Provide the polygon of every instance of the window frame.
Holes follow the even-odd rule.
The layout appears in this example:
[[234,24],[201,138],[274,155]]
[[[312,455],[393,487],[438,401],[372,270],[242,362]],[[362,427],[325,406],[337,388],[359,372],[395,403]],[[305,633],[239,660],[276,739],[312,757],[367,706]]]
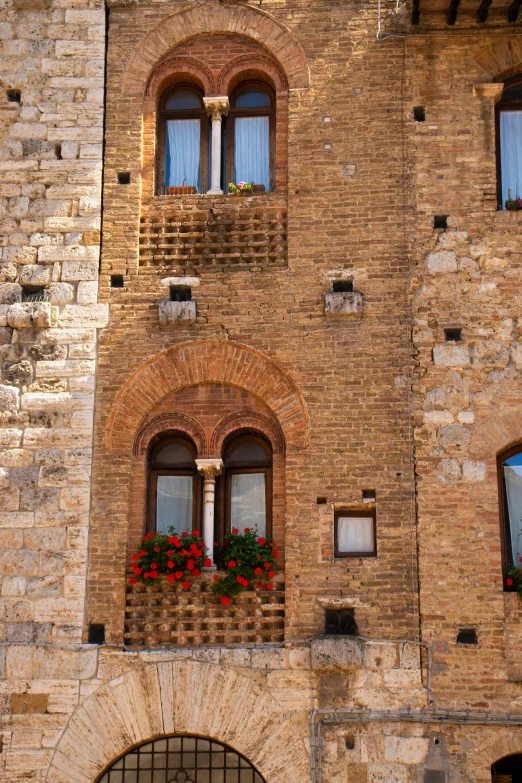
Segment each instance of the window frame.
[[[356,510],[352,509],[334,509],[334,556],[336,559],[343,558],[373,558],[377,557],[377,540],[376,517],[376,507]],[[357,518],[366,517],[370,517],[373,523],[372,527],[373,531],[373,552],[344,552],[339,551],[338,542],[338,521],[340,517],[344,518],[349,517]]]
[[517,589],[515,585],[510,586],[506,584],[509,568],[518,564],[514,563],[512,555],[512,546],[506,488],[502,468],[503,463],[508,459],[518,454],[522,454],[522,444],[518,444],[501,452],[497,457],[497,470],[499,517],[501,545],[501,555],[504,592],[513,592]]
[[[216,529],[218,546],[222,547],[225,536],[231,532],[231,475],[254,473],[265,473],[265,481],[266,537],[272,536],[273,510],[273,450],[272,445],[266,438],[254,433],[243,433],[232,437],[226,445],[223,451],[223,474],[219,477],[220,481],[216,483],[216,510],[218,510],[218,522]],[[246,463],[230,461],[227,456],[233,448],[243,441],[253,441],[259,443],[265,450],[269,456],[268,460]]]
[[196,466],[192,467],[184,464],[170,468],[163,463],[153,461],[158,452],[171,443],[181,443],[189,448],[195,461],[197,455],[197,451],[193,443],[187,438],[181,436],[173,435],[162,438],[155,444],[148,457],[147,468],[148,499],[145,529],[145,533],[157,533],[157,482],[158,476],[185,476],[189,475],[193,477],[192,524],[192,530],[200,530],[203,485],[202,478],[198,471]]
[[[168,120],[200,119],[200,191],[199,195],[206,193],[209,187],[209,136],[210,120],[206,112],[203,102],[204,92],[190,83],[179,83],[170,87],[163,92],[158,103],[156,138],[156,174],[157,178],[156,189],[157,196],[166,194],[166,124]],[[164,107],[168,99],[177,92],[190,92],[198,97],[201,102],[201,109],[185,110],[166,110]]]
[[[230,97],[230,107],[227,118],[226,129],[226,156],[225,167],[227,183],[235,182],[234,176],[235,168],[235,120],[240,117],[269,116],[269,178],[270,192],[275,192],[276,188],[275,165],[276,125],[276,93],[267,83],[257,80],[243,82],[232,91]],[[241,94],[252,89],[260,90],[269,96],[271,103],[270,107],[236,108],[236,103]]]
[[[502,96],[495,106],[495,134],[496,156],[497,203],[497,209],[500,211],[506,211],[502,200],[502,178],[501,155],[500,132],[500,116],[503,111],[522,111],[522,99],[519,101],[507,100],[503,101]],[[503,82],[503,91],[517,84],[522,83],[522,73],[507,79]]]

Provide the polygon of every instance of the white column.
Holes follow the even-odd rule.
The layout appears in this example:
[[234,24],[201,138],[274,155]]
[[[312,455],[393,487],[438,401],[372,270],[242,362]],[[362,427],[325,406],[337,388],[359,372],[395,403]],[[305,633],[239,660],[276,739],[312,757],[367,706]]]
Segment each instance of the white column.
[[212,562],[211,568],[215,568],[213,555],[214,537],[215,478],[221,473],[223,467],[223,463],[221,459],[196,459],[197,469],[204,479],[204,498],[203,521],[203,537],[205,545],[207,549],[207,556]]
[[221,174],[221,129],[222,117],[227,115],[229,108],[229,101],[227,96],[204,97],[204,104],[208,115],[212,117],[212,139],[211,162],[211,186],[207,193],[213,195],[221,195],[223,192],[220,186]]

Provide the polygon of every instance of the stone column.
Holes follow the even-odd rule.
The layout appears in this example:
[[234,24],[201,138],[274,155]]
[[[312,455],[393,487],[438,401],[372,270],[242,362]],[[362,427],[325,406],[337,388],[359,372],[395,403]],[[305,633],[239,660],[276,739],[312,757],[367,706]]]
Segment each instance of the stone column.
[[223,467],[223,463],[221,459],[196,459],[197,469],[204,479],[204,499],[203,522],[203,536],[205,545],[207,549],[207,556],[212,562],[211,568],[215,568],[213,557],[214,535],[214,511],[215,489],[215,479],[221,472]]
[[212,139],[211,162],[211,187],[206,193],[213,195],[222,195],[223,192],[220,186],[221,172],[221,130],[222,116],[227,116],[229,109],[229,100],[227,96],[204,97],[204,104],[208,115],[212,117]]

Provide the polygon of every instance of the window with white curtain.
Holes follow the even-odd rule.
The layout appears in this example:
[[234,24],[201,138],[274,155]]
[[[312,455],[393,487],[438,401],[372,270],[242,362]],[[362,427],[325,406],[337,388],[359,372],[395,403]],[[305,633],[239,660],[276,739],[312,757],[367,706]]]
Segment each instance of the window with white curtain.
[[209,121],[203,106],[202,96],[193,86],[178,85],[163,94],[160,104],[158,149],[158,195],[169,193],[169,188],[190,188],[194,193],[206,192],[208,183],[208,133]]
[[264,187],[265,191],[272,190],[275,123],[275,95],[266,85],[259,83],[245,83],[235,90],[231,97],[231,107],[227,123],[227,179],[236,184],[242,181]]
[[518,76],[506,82],[501,99],[496,105],[497,117],[497,128],[499,196],[499,205],[500,209],[506,209],[506,201],[522,198],[522,77]]
[[376,556],[376,520],[374,509],[367,511],[339,510],[335,512],[334,523],[334,541],[335,557],[371,557]]
[[226,450],[224,455],[225,475],[226,533],[235,528],[243,533],[246,528],[257,531],[258,535],[263,537],[271,534],[271,523],[272,511],[271,507],[272,489],[272,458],[270,446],[263,438],[253,435],[243,435],[232,441]]
[[518,446],[500,455],[498,459],[500,499],[500,511],[503,567],[505,580],[507,579],[509,569],[513,566],[521,566],[522,550],[522,447]]
[[195,464],[196,451],[193,443],[184,439],[169,437],[162,441],[152,450],[149,461],[149,500],[148,531],[167,533],[170,527],[174,527],[178,534],[189,532],[198,527],[200,510],[201,480]]

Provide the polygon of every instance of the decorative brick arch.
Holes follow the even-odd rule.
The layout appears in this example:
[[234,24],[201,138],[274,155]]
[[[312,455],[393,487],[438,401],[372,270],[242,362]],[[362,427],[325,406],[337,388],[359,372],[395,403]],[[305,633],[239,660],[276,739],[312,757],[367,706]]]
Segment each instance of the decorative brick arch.
[[109,418],[107,442],[109,453],[128,454],[132,452],[134,440],[143,420],[150,410],[167,395],[184,387],[208,383],[225,383],[247,390],[263,401],[274,414],[284,435],[287,448],[303,448],[308,444],[309,422],[305,404],[294,382],[273,362],[263,355],[245,346],[236,343],[212,341],[199,341],[173,347],[157,355],[134,373],[117,395]]
[[249,429],[256,430],[266,436],[270,442],[275,453],[280,454],[284,453],[284,439],[278,427],[266,417],[253,411],[243,411],[242,413],[230,415],[223,418],[219,423],[212,434],[210,449],[210,455],[221,455],[224,443],[231,434],[242,429]]
[[168,432],[181,432],[187,435],[194,441],[199,455],[206,454],[208,450],[206,435],[204,430],[196,419],[177,413],[170,414],[160,414],[144,425],[137,434],[133,446],[133,456],[141,455],[145,457],[150,447],[150,445],[157,435],[162,435]]
[[510,729],[506,729],[496,740],[490,743],[475,754],[475,768],[482,770],[487,770],[488,778],[491,765],[497,761],[505,757],[513,754],[522,753],[522,732],[517,731],[514,727],[510,727]]
[[477,439],[474,445],[473,453],[475,457],[485,459],[490,458],[494,458],[501,452],[514,445],[518,442],[522,442],[522,408],[516,408],[509,412],[489,419],[483,424],[477,428]]
[[275,54],[283,68],[290,88],[309,87],[309,73],[304,52],[300,44],[286,26],[266,12],[247,6],[222,5],[210,3],[204,6],[199,5],[177,12],[163,19],[138,43],[128,61],[122,77],[122,94],[130,96],[140,96],[144,95],[149,75],[158,63],[169,51],[188,39],[204,34],[230,34],[241,35],[256,41]]
[[504,40],[498,41],[486,47],[475,57],[475,61],[483,71],[484,71],[495,81],[502,81],[522,69],[522,43],[516,37],[509,41]]
[[104,685],[77,707],[70,719],[54,753],[45,779],[47,783],[93,783],[114,760],[135,745],[170,734],[193,734],[212,738],[229,745],[242,754],[258,769],[268,783],[309,783],[309,760],[302,737],[266,688],[260,687],[239,672],[218,665],[199,662],[174,660],[143,665]]

